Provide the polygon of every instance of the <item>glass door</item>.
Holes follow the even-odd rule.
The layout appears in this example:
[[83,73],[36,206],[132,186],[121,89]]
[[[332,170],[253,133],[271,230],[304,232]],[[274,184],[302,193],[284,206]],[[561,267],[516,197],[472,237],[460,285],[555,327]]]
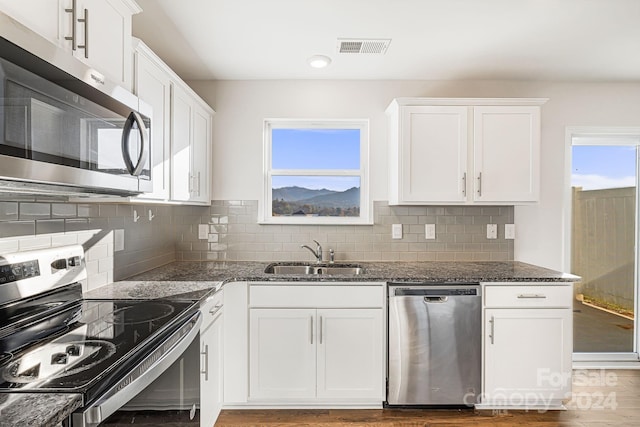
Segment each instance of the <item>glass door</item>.
[[638,253],[636,249],[638,238],[638,161],[640,142],[640,135],[573,134],[571,138],[571,209],[570,220],[571,242],[570,271],[582,277],[582,281],[576,284],[574,306],[574,361],[619,361],[638,360],[638,331],[636,317],[638,294]]

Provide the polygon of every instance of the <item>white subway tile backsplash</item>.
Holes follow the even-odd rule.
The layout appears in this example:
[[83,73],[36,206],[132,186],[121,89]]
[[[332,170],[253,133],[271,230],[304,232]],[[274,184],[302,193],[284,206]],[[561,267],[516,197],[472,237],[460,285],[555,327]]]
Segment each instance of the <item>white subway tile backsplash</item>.
[[47,248],[51,247],[51,235],[43,235],[41,236],[25,238],[21,238],[19,241],[19,252],[30,250]]
[[16,239],[4,239],[0,238],[0,254],[5,254],[19,251],[19,241]]

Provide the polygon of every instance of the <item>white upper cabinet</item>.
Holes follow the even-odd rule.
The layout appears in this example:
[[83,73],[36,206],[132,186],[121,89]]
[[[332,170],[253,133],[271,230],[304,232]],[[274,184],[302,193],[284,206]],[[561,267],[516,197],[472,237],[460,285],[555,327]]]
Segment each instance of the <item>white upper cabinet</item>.
[[89,65],[93,67],[130,91],[132,87],[132,56],[131,52],[132,38],[132,15],[142,11],[132,0],[78,0],[77,6],[83,9],[77,12],[79,20],[84,20],[75,24],[80,27],[75,31],[81,45],[86,47],[76,50],[74,54]]
[[210,204],[209,188],[212,123],[212,111],[205,106],[180,84],[173,83],[172,88],[172,104],[171,111],[172,133],[171,149],[172,169],[171,200],[182,201],[198,204]]
[[153,192],[138,196],[139,199],[188,204],[210,204],[210,176],[213,110],[207,105],[157,56],[140,40],[134,38],[135,65],[134,90],[141,100],[151,105],[153,110],[151,135],[152,147],[152,172]]
[[132,86],[132,57],[131,53],[132,31],[132,15],[141,12],[141,8],[131,0],[0,0],[0,9],[55,44],[66,50],[117,84],[131,90]]
[[399,149],[398,169],[399,189],[398,200],[413,203],[446,201],[464,202],[466,198],[465,191],[467,164],[467,108],[458,106],[407,106],[401,110],[401,127],[402,141],[397,138],[392,142],[403,145],[393,149]]
[[389,120],[389,203],[393,205],[446,204],[524,204],[536,202],[539,197],[539,182],[540,106],[547,100],[539,99],[451,99],[429,98],[398,98],[386,109]]
[[192,122],[193,130],[192,150],[193,154],[191,164],[191,170],[192,188],[190,200],[196,202],[210,204],[211,200],[210,193],[210,176],[212,129],[212,115],[206,108],[197,102],[194,103],[193,116]]
[[481,202],[495,202],[514,203],[539,201],[539,191],[540,159],[539,153],[540,139],[540,106],[479,106],[473,108],[473,145],[474,187],[473,200]]
[[135,64],[134,90],[137,96],[151,106],[153,112],[151,124],[151,159],[153,192],[141,195],[140,198],[158,200],[168,200],[170,196],[170,148],[170,118],[171,78],[162,62],[141,41],[137,41],[135,48]]

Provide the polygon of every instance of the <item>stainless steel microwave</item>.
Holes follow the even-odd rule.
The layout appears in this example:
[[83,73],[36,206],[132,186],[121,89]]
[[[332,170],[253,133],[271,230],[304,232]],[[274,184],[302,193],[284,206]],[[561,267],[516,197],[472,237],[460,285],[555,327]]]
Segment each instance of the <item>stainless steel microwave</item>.
[[152,191],[150,152],[151,109],[130,92],[112,83],[100,73],[0,11],[0,193],[77,195],[81,194],[126,196]]

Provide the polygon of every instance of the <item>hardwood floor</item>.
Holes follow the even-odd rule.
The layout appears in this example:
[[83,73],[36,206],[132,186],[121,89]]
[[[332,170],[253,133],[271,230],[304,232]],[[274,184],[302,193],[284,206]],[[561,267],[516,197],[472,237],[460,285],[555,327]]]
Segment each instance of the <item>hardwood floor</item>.
[[640,370],[574,370],[572,398],[567,402],[567,410],[542,412],[534,411],[516,411],[438,410],[404,410],[390,409],[368,410],[223,410],[214,427],[246,427],[250,426],[273,427],[314,426],[323,427],[365,426],[388,427],[426,427],[430,426],[445,427],[461,426],[488,427],[498,426],[545,427],[559,426],[564,427],[579,427],[640,426]]

